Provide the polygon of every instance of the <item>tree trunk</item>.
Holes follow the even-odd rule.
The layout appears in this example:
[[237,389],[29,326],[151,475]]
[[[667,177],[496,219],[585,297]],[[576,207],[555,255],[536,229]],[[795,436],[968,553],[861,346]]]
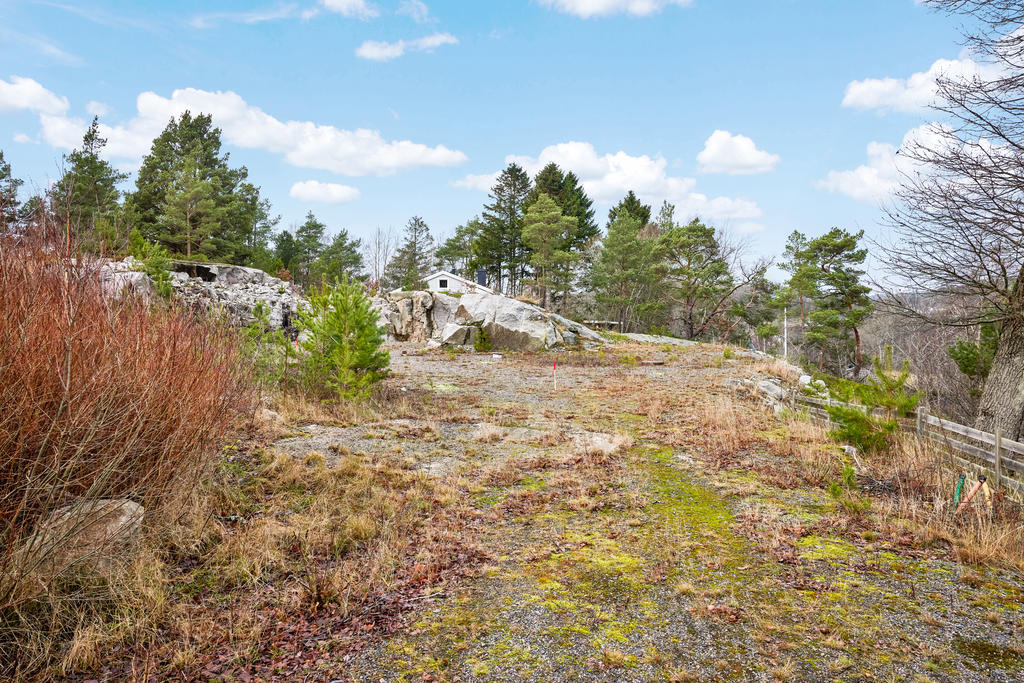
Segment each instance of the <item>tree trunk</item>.
[[1000,429],[1004,437],[1019,441],[1024,435],[1024,320],[1018,315],[1005,320],[1000,334],[997,348],[989,374],[985,382],[975,424],[976,428],[989,432]]

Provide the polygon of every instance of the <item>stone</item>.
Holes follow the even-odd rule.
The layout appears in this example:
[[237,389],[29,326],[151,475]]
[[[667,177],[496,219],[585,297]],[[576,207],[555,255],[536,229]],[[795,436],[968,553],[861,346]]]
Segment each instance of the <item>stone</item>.
[[763,380],[757,383],[758,388],[763,394],[776,401],[783,401],[788,397],[788,392],[778,384],[770,380]]
[[[585,340],[597,342],[606,342],[604,337],[582,324],[554,313],[549,313],[551,319],[559,326],[579,337]],[[565,344],[570,344],[567,340]],[[565,336],[563,331],[563,337]]]
[[634,341],[643,343],[660,344],[666,344],[676,346],[690,346],[698,344],[691,340],[682,339],[673,337],[658,335],[652,335],[633,333],[626,333],[624,336]]
[[494,294],[472,293],[456,297],[437,292],[416,291],[410,292],[396,291],[372,298],[372,304],[389,341],[429,342],[430,346],[474,345],[483,331],[492,347],[518,351],[542,351],[567,344],[563,331],[573,345],[582,337],[587,343],[604,342],[602,337],[585,326],[547,311],[533,304]]
[[460,325],[454,322],[446,324],[440,333],[439,340],[442,345],[451,346],[457,346],[474,345],[479,337],[479,328],[468,325]]
[[537,306],[499,295],[483,294],[467,294],[459,299],[459,306],[455,316],[457,322],[477,324],[484,330],[488,342],[495,348],[520,351],[542,351],[562,344],[563,340],[549,314]]
[[145,510],[142,505],[126,499],[100,499],[93,501],[86,501],[65,506],[55,511],[38,526],[25,551],[45,560],[48,569],[52,572],[58,572],[75,563],[96,571],[105,571],[114,564],[120,552],[136,542],[140,533]]
[[115,300],[119,300],[129,295],[136,295],[148,302],[154,300],[157,295],[155,286],[151,278],[142,269],[143,263],[131,257],[128,257],[122,261],[108,261],[101,266],[99,276],[104,295]]
[[242,326],[251,324],[255,320],[254,311],[260,301],[268,309],[268,322],[271,329],[294,330],[296,314],[302,299],[293,285],[257,269],[239,266],[182,262],[174,262],[171,284],[177,297],[187,305],[202,309],[220,308],[225,311],[234,323]]

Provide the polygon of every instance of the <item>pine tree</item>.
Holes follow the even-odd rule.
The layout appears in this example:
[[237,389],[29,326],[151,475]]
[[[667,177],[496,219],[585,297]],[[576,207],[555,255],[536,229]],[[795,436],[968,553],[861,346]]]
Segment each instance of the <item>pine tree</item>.
[[153,142],[150,153],[144,158],[136,183],[136,190],[128,197],[127,206],[134,218],[136,227],[148,238],[153,239],[166,222],[163,218],[168,192],[179,177],[186,158],[191,156],[197,182],[208,182],[212,192],[210,198],[216,206],[219,223],[211,236],[217,245],[218,258],[234,263],[251,263],[256,254],[266,247],[265,243],[276,220],[269,218],[269,204],[260,200],[258,187],[246,182],[248,172],[245,167],[234,169],[229,167],[229,154],[221,152],[221,130],[215,127],[209,115],[201,114],[194,116],[186,110],[178,119],[173,118]]
[[807,243],[807,253],[819,271],[817,289],[814,301],[816,309],[810,316],[810,321],[805,338],[819,347],[819,369],[824,368],[830,344],[834,353],[841,353],[849,333],[853,333],[854,359],[854,375],[858,375],[862,366],[862,345],[859,328],[863,321],[874,308],[870,296],[870,288],[860,281],[865,272],[859,268],[866,260],[867,250],[858,246],[864,231],[853,234],[838,228],[834,228],[827,233]]
[[484,227],[478,218],[474,218],[461,225],[457,226],[453,235],[443,242],[436,252],[439,267],[466,278],[475,279],[473,271],[473,245]]
[[18,189],[24,182],[13,176],[11,166],[4,158],[2,150],[0,150],[0,235],[15,229],[19,222],[19,210]]
[[98,117],[94,117],[83,138],[82,147],[73,151],[64,158],[70,166],[63,176],[50,190],[53,205],[60,216],[74,234],[87,238],[86,244],[93,248],[101,248],[105,236],[116,248],[122,237],[127,239],[127,233],[119,235],[113,223],[120,195],[117,185],[129,176],[125,173],[117,171],[99,155],[108,141],[99,134]]
[[299,329],[306,334],[301,344],[304,354],[301,363],[304,382],[308,391],[320,392],[326,389],[338,400],[354,400],[367,398],[374,384],[385,377],[390,360],[389,353],[381,348],[384,340],[382,330],[378,326],[378,314],[371,306],[362,284],[346,276],[334,286],[325,285],[310,294],[307,307],[299,308]]
[[338,282],[345,278],[355,279],[357,275],[363,268],[363,259],[360,252],[361,240],[357,239],[352,240],[345,229],[341,229],[324,249],[312,267],[313,277],[329,283]]
[[800,308],[801,331],[806,327],[806,317],[807,303],[816,296],[819,277],[819,269],[815,262],[813,253],[809,251],[807,237],[799,231],[795,231],[789,235],[784,252],[783,261],[779,264],[780,268],[789,273],[790,278],[787,284],[791,297],[798,300]]
[[672,224],[659,236],[660,248],[666,264],[665,276],[668,296],[674,305],[673,315],[681,322],[683,335],[688,339],[694,339],[703,335],[725,315],[729,296],[737,289],[728,264],[724,258],[714,229],[696,219],[685,225]]
[[389,263],[384,275],[384,286],[388,289],[414,290],[424,288],[424,278],[430,274],[435,260],[434,242],[427,225],[421,217],[415,216],[406,225],[402,244]]
[[651,213],[651,205],[643,204],[631,189],[624,198],[610,210],[608,220],[609,226],[614,223],[618,216],[623,212],[629,213],[640,222],[640,229],[642,229],[650,223]]
[[540,291],[542,304],[546,309],[551,307],[552,295],[563,301],[572,285],[572,274],[571,265],[576,257],[568,250],[577,227],[576,217],[565,216],[556,202],[545,193],[541,193],[526,213],[523,228],[523,242],[530,252],[529,261],[534,270],[533,283]]
[[280,260],[284,269],[290,270],[296,266],[296,259],[299,252],[294,235],[289,230],[283,230],[274,237],[274,253],[276,258]]
[[304,286],[308,286],[314,282],[312,272],[314,263],[319,259],[325,248],[324,239],[326,225],[318,220],[310,210],[306,216],[304,222],[296,229],[294,237],[295,255],[288,266],[296,282]]
[[641,222],[626,210],[617,212],[609,227],[593,270],[592,279],[597,302],[604,305],[619,324],[620,331],[631,331],[642,321],[658,317],[663,307],[659,289],[661,278],[660,254],[658,241],[641,236]]
[[222,255],[223,251],[216,236],[223,220],[223,208],[217,205],[215,182],[204,178],[195,155],[188,155],[177,167],[162,207],[156,240],[172,252],[183,256],[187,259],[199,258],[210,259]]
[[526,266],[526,251],[522,239],[522,225],[525,204],[530,192],[530,180],[526,171],[513,162],[501,173],[490,194],[490,203],[485,205],[482,219],[483,227],[474,247],[476,261],[485,268],[496,285],[497,290],[513,296],[519,293],[520,285]]

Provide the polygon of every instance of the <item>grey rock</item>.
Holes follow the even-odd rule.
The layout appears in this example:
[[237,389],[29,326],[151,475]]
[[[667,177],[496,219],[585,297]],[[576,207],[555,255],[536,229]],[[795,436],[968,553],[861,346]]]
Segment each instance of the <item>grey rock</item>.
[[697,342],[678,338],[658,335],[652,335],[632,333],[628,333],[623,335],[632,340],[643,343],[660,344],[665,344],[677,346],[692,346],[697,344]]
[[451,346],[458,346],[471,345],[475,344],[479,337],[479,328],[468,325],[460,325],[456,323],[447,323],[440,333],[439,340],[442,345]]
[[758,382],[757,386],[760,391],[771,399],[778,401],[782,401],[787,398],[788,392],[778,384],[770,380],[763,380]]
[[120,551],[136,542],[140,533],[145,510],[141,505],[126,499],[101,499],[71,504],[58,509],[41,522],[23,551],[41,559],[44,573],[57,573],[72,565],[84,566],[96,571],[104,571],[113,564]]

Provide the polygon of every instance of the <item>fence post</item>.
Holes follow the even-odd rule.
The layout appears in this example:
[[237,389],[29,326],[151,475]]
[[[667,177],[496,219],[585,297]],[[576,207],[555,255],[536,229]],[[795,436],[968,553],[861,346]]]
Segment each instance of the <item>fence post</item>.
[[921,406],[918,406],[916,410],[916,432],[918,440],[921,440],[922,436],[923,428],[923,410]]
[[997,489],[1001,487],[1002,467],[1002,444],[1001,446],[1002,438],[1001,429],[997,428],[995,432],[994,457],[995,455],[994,472],[994,485]]

